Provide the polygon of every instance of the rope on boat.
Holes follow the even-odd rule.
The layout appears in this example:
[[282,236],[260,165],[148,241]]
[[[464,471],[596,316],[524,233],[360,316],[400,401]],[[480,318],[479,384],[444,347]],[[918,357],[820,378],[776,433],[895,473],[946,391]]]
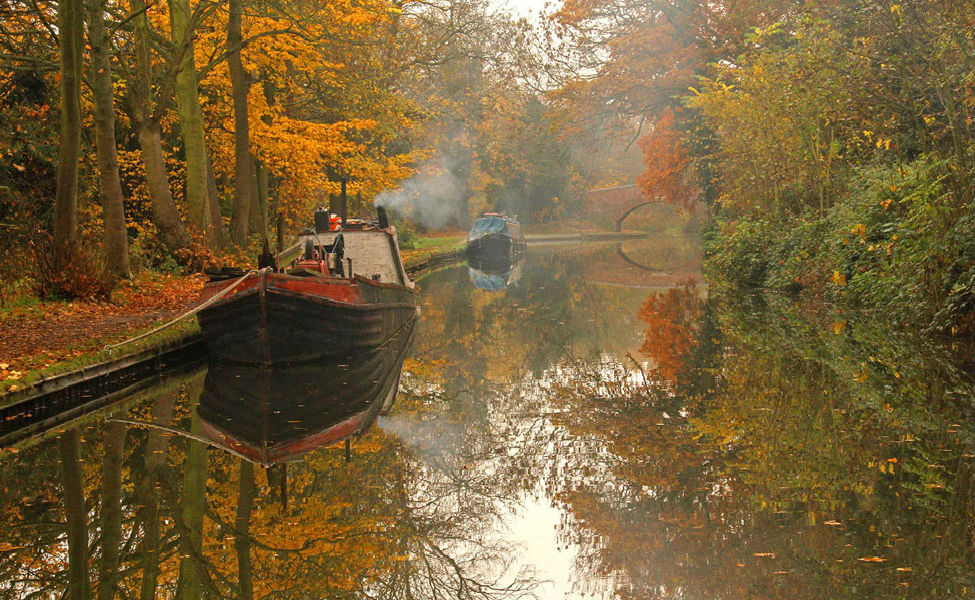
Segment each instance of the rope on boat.
[[196,307],[164,324],[150,331],[124,341],[106,346],[104,349],[110,351],[121,346],[143,339],[161,331],[208,307],[228,294],[244,281],[253,275],[260,273],[261,271],[251,270],[240,277],[231,285]]

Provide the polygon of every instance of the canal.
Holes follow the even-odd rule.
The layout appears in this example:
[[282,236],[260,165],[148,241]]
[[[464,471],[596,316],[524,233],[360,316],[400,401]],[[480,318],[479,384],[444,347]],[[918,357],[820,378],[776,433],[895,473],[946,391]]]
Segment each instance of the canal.
[[[321,365],[262,376],[204,366],[0,452],[0,598],[57,598],[73,586],[115,591],[122,597],[461,599],[973,598],[973,380],[970,348],[887,323],[881,315],[771,294],[730,292],[704,283],[699,241],[672,233],[624,243],[538,245],[512,267],[485,271],[463,264],[445,267],[419,280],[421,311],[415,329],[370,363]],[[247,436],[290,440],[273,453],[253,454],[245,448]],[[341,407],[314,402],[341,392]],[[368,423],[348,423],[349,415],[365,410]],[[347,446],[337,439],[364,428]],[[234,408],[241,399],[261,410]]]

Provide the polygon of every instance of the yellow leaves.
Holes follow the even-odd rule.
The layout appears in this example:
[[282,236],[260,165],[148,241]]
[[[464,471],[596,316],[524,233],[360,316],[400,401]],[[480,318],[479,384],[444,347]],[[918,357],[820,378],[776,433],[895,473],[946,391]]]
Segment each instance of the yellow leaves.
[[[845,286],[847,282],[846,280],[846,276],[836,269],[833,273],[831,280],[834,285],[841,286]],[[834,331],[835,329],[835,322],[834,324]]]
[[832,330],[835,335],[840,335],[846,328],[846,321],[834,321],[832,325]]
[[776,556],[776,554],[771,552],[762,552],[760,553],[753,553],[753,556],[760,558],[767,558],[774,559]]
[[0,380],[18,380],[23,376],[23,372],[18,370],[10,369],[10,365],[6,363],[0,363]]
[[886,562],[887,559],[880,557],[875,556],[871,557],[864,557],[856,559],[861,562],[865,562],[878,563]]
[[866,228],[864,224],[858,223],[851,228],[850,233],[853,234],[858,235],[862,238],[865,238],[866,234]]
[[870,461],[866,464],[868,468],[877,468],[881,473],[893,475],[895,471],[895,466],[898,462],[898,458],[890,458],[890,459],[875,461]]

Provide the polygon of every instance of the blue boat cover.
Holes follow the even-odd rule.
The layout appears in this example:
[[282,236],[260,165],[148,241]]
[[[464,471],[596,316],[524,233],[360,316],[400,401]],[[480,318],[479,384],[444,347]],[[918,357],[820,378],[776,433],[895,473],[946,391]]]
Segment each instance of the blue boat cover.
[[491,216],[478,218],[474,223],[469,234],[468,241],[475,239],[485,234],[494,233],[505,233],[507,221],[502,217]]

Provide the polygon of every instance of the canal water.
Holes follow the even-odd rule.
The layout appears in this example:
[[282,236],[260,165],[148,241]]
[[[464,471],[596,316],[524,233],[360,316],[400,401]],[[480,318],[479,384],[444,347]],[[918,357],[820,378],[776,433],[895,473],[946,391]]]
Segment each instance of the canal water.
[[[337,364],[258,376],[226,369],[200,369],[0,452],[0,598],[58,598],[72,585],[116,590],[120,597],[462,599],[974,598],[972,349],[890,325],[883,316],[769,294],[741,295],[707,285],[700,271],[701,251],[695,238],[671,233],[622,244],[532,246],[523,262],[484,269],[459,263],[419,280],[421,312],[415,330],[370,366]],[[247,454],[247,435],[293,440],[275,454]],[[342,389],[342,408],[315,404]],[[368,413],[368,423],[347,423],[356,410]],[[372,420],[398,383],[395,402]],[[365,427],[349,446],[334,440]],[[264,409],[235,409],[235,398]]]

